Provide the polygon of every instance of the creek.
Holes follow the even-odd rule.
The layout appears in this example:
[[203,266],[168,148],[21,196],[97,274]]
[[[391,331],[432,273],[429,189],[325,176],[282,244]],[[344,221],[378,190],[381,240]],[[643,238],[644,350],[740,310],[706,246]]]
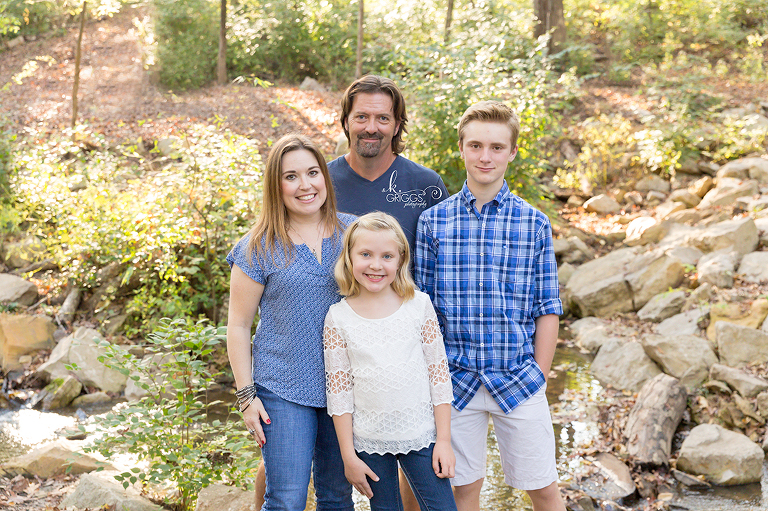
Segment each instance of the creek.
[[[566,477],[586,461],[576,454],[581,448],[590,444],[598,436],[598,426],[590,411],[601,397],[602,386],[589,372],[590,357],[573,348],[559,347],[552,367],[556,375],[550,379],[547,390],[549,402],[554,405],[553,419],[557,442],[558,472],[565,483],[569,482]],[[35,410],[22,409],[18,410],[0,410],[0,463],[14,456],[22,454],[37,446],[57,438],[57,431],[77,424],[77,410],[63,410],[56,412],[39,412]],[[679,499],[675,500],[672,509],[696,511],[747,511],[768,510],[768,464],[764,464],[762,483],[757,484],[699,490],[679,488]],[[531,510],[530,504],[524,493],[510,488],[503,481],[503,473],[492,425],[488,437],[488,466],[486,480],[481,496],[481,509],[486,511]],[[365,498],[356,493],[356,510],[363,511],[369,509]],[[88,409],[89,414],[103,413],[107,409]],[[637,509],[642,508],[642,501],[634,503]]]

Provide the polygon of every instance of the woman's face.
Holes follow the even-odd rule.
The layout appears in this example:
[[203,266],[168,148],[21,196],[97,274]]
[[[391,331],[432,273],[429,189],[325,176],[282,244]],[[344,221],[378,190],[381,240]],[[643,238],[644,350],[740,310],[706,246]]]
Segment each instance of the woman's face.
[[313,153],[305,149],[298,149],[284,154],[282,158],[282,170],[281,185],[282,197],[289,216],[295,218],[304,217],[309,218],[321,215],[320,209],[327,199],[327,191],[324,177],[320,166]]

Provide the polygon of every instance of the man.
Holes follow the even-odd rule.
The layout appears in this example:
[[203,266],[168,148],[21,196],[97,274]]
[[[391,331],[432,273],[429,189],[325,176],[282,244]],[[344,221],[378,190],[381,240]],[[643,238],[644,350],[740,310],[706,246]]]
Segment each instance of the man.
[[493,421],[506,483],[528,492],[534,511],[566,511],[557,483],[554,434],[545,391],[547,378],[554,355],[562,307],[549,218],[510,192],[504,177],[508,164],[514,160],[518,150],[519,121],[513,111],[501,102],[489,101],[475,104],[465,112],[459,124],[459,148],[468,176],[461,191],[422,214],[418,224],[415,263],[416,284],[430,296],[441,321],[454,392],[454,407],[451,420],[452,444],[457,461],[452,481],[458,511],[478,511],[486,467],[486,440],[489,417]]

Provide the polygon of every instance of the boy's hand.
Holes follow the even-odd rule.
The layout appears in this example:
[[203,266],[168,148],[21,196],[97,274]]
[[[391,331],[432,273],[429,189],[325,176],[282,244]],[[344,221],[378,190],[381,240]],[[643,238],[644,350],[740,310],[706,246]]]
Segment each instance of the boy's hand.
[[439,440],[435,443],[433,450],[433,468],[438,478],[452,478],[456,475],[454,471],[456,460],[450,442],[451,441]]
[[373,493],[367,478],[377,482],[379,478],[370,468],[369,466],[358,457],[354,455],[354,458],[348,460],[344,459],[345,476],[350,483],[362,494],[368,498],[372,498]]

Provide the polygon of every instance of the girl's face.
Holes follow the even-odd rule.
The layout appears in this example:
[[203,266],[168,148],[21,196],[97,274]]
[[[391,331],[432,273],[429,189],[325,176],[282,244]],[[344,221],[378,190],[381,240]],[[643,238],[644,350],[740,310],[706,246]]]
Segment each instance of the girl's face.
[[400,249],[394,233],[383,231],[372,231],[361,228],[356,234],[356,238],[351,250],[352,275],[360,285],[361,295],[370,294],[375,294],[392,289],[391,285],[394,281],[401,263]]
[[281,193],[283,201],[290,217],[311,217],[319,214],[320,210],[327,197],[327,191],[324,177],[320,166],[313,153],[305,149],[297,149],[283,155],[282,160]]

